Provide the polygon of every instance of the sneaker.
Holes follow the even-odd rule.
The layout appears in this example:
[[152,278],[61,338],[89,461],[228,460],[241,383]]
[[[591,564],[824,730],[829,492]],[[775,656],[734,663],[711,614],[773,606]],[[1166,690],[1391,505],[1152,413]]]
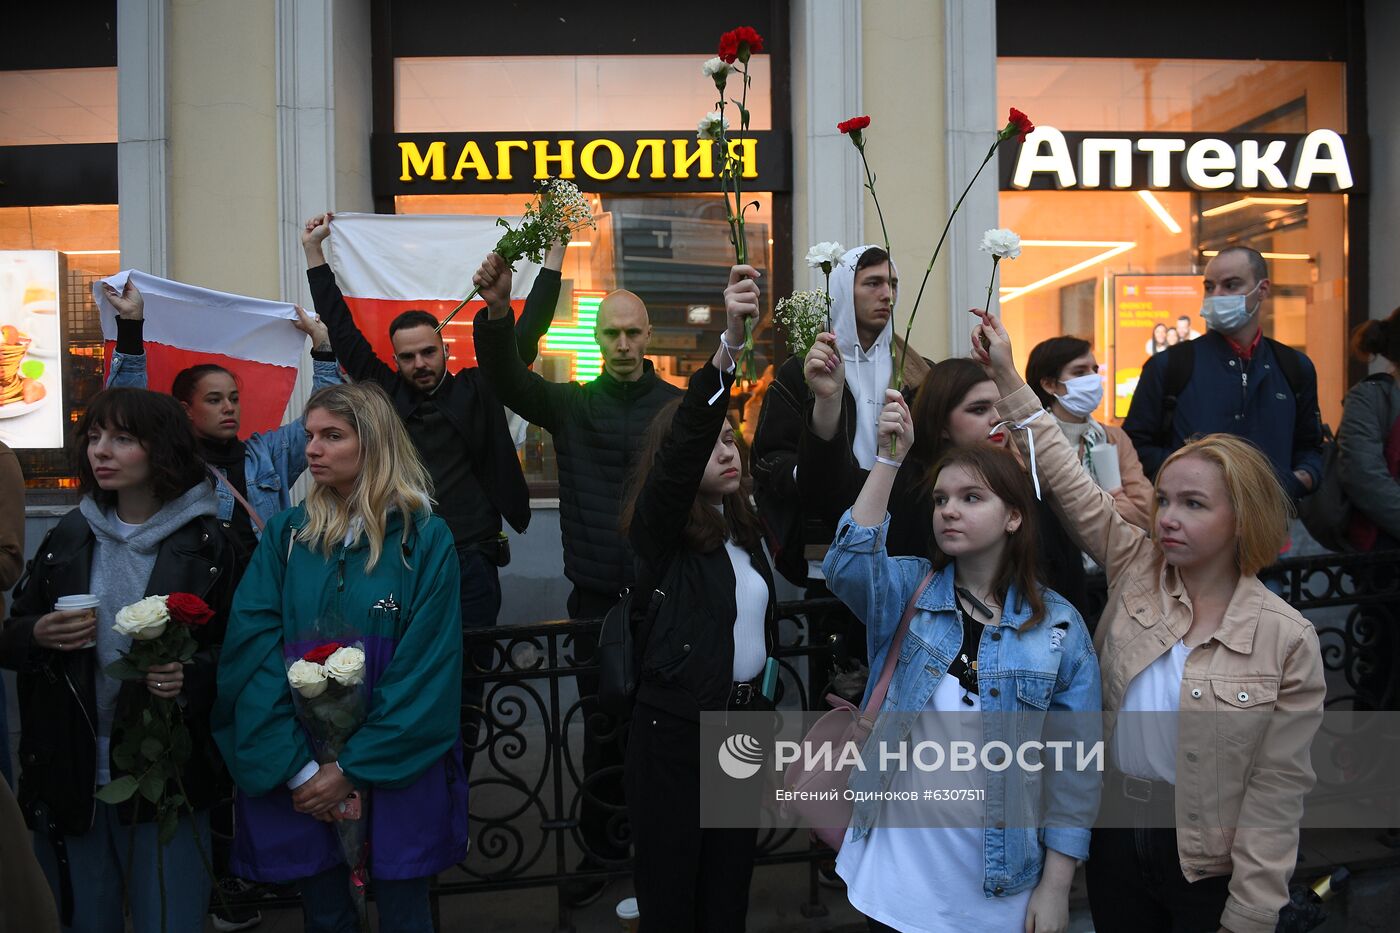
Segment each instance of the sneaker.
[[261,912],[241,904],[229,904],[226,909],[220,905],[215,905],[210,912],[211,925],[221,933],[232,933],[253,928],[259,925],[262,919]]
[[222,899],[216,894],[211,900],[210,919],[215,930],[225,933],[250,929],[259,925],[262,919],[261,912],[245,903],[259,896],[264,887],[238,878],[220,878],[217,885]]
[[[561,893],[567,905],[572,908],[584,907],[598,900],[608,886],[611,879],[606,876],[588,876],[570,879],[561,886]],[[580,872],[597,870],[602,867],[592,859],[585,857],[577,865],[575,870]]]

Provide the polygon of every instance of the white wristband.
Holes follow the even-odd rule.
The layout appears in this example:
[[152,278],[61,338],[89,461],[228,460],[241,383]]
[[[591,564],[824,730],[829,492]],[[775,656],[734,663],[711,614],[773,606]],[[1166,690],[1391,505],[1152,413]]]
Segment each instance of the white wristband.
[[903,463],[877,454],[874,461],[899,469]]

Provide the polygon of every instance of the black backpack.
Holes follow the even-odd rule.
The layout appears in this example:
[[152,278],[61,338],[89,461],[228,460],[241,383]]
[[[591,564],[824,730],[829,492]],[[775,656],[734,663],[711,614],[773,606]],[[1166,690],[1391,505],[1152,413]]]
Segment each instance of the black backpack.
[[[1170,347],[1166,350],[1167,362],[1162,401],[1162,416],[1156,445],[1164,448],[1170,446],[1174,414],[1181,394],[1189,382],[1194,366],[1194,341],[1186,341]],[[1295,405],[1299,404],[1303,382],[1303,367],[1300,353],[1291,347],[1272,338],[1264,337],[1263,341],[1269,344],[1294,397]],[[1295,426],[1307,415],[1300,408],[1295,411]],[[1330,442],[1331,434],[1324,424],[1322,431],[1325,444]]]
[[[1332,551],[1352,550],[1347,534],[1351,516],[1351,504],[1341,483],[1338,442],[1324,425],[1323,475],[1317,489],[1298,505],[1298,515],[1307,530],[1319,544]],[[1391,409],[1389,387],[1392,378],[1383,372],[1366,377],[1365,382],[1385,383],[1381,389],[1387,393],[1386,427],[1394,421],[1395,412]]]

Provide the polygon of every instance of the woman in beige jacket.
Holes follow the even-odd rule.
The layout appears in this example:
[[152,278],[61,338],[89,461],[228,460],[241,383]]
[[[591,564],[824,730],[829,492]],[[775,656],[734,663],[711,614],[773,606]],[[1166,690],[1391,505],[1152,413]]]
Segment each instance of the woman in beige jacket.
[[1096,633],[1110,740],[1100,826],[1094,830],[1087,870],[1091,908],[1098,933],[1216,929],[1242,933],[1273,933],[1295,863],[1304,795],[1314,782],[1308,747],[1320,722],[1325,690],[1319,644],[1312,623],[1264,587],[1255,574],[1273,561],[1286,534],[1289,502],[1262,453],[1241,438],[1216,434],[1188,444],[1167,460],[1158,475],[1150,538],[1117,514],[1113,497],[1099,488],[1082,468],[1066,438],[1015,370],[1009,338],[996,315],[986,315],[973,332],[973,354],[991,368],[1000,393],[999,412],[1019,429],[1012,432],[1063,512],[1067,528],[1106,570],[1111,592]]

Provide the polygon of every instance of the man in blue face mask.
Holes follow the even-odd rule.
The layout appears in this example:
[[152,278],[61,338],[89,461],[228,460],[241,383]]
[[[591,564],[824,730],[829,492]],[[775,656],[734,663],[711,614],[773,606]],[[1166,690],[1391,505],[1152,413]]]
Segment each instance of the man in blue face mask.
[[1201,338],[1177,345],[1147,360],[1122,427],[1132,440],[1148,476],[1154,476],[1163,460],[1192,436],[1227,432],[1253,441],[1271,460],[1282,485],[1296,500],[1311,491],[1322,478],[1321,429],[1314,365],[1304,353],[1262,335],[1261,310],[1272,289],[1267,264],[1258,250],[1233,245],[1212,258],[1205,269],[1202,315],[1209,329]]

